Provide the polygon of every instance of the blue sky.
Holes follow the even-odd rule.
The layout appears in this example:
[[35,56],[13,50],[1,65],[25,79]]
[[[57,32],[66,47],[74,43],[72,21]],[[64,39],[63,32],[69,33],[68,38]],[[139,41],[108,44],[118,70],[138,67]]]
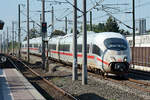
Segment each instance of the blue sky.
[[[132,14],[122,13],[125,12],[130,12],[132,11],[131,6],[132,8],[132,0],[87,0],[87,10],[93,7],[96,3],[96,2],[103,1],[101,4],[103,4],[108,12],[116,13],[112,15],[126,24],[132,27]],[[7,31],[6,30],[7,25],[9,28],[10,33],[11,31],[12,21],[15,21],[16,23],[15,27],[17,30],[18,10],[18,4],[24,4],[25,6],[21,6],[21,12],[22,10],[21,16],[21,20],[26,22],[26,0],[1,0],[0,7],[0,19],[4,21],[5,21],[5,26],[3,31]],[[73,10],[71,5],[64,3],[66,4],[59,4],[53,3],[47,2],[46,5],[46,10],[51,10],[52,5],[54,6],[55,14],[55,29],[59,29],[64,30],[64,21],[60,22],[56,20],[56,18],[59,19],[64,20],[64,18],[67,14],[68,19],[71,20],[72,20],[73,13],[72,12]],[[135,0],[136,2],[136,17],[137,23],[136,21],[136,26],[138,26],[138,22],[139,18],[146,18],[147,22],[147,30],[150,29],[150,14],[148,10],[150,9],[150,1],[148,0]],[[32,20],[36,21],[36,23],[39,23],[40,16],[40,12],[36,12],[34,11],[41,10],[41,2],[37,0],[30,0],[30,16]],[[100,9],[99,11],[95,9],[92,10],[93,14],[93,23],[96,24],[102,22],[106,22],[108,16],[105,12]],[[51,25],[51,13],[49,12],[50,13],[46,13],[46,20],[49,26],[50,23]],[[82,10],[82,0],[77,0],[78,2],[78,8]],[[120,27],[131,32],[132,30],[129,29],[124,26],[125,25],[119,24]],[[21,27],[25,30],[26,30],[26,23],[21,23]],[[70,30],[72,27],[72,23],[71,23],[67,25]],[[22,36],[24,37],[26,34],[26,32],[22,31]],[[87,20],[89,20],[89,12],[87,15]],[[51,30],[49,27],[48,32],[49,35],[51,31]],[[72,3],[73,3],[73,0],[67,0]],[[82,21],[82,17],[77,20]],[[32,23],[30,23],[30,28],[32,28]],[[64,0],[55,0],[58,1],[66,1]],[[81,15],[80,11],[79,13],[78,11],[78,15]],[[78,27],[82,26],[80,25],[82,24],[78,24]],[[49,1],[55,1],[53,0],[46,0]],[[34,26],[37,28],[38,30],[38,26]],[[97,6],[98,9],[101,7]],[[116,4],[114,5],[109,5],[111,4]],[[126,5],[121,5],[124,4]],[[112,8],[114,9],[109,9]],[[126,9],[128,10],[124,10],[125,9]],[[123,9],[123,12],[120,11],[122,11]],[[0,33],[2,32],[1,30]]]

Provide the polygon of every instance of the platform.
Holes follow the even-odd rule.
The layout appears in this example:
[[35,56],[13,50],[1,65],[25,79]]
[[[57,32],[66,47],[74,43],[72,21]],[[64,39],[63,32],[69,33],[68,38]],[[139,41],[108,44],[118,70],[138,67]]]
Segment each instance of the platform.
[[15,69],[11,69],[13,68],[9,69],[0,69],[0,100],[47,100],[32,86],[22,74]]

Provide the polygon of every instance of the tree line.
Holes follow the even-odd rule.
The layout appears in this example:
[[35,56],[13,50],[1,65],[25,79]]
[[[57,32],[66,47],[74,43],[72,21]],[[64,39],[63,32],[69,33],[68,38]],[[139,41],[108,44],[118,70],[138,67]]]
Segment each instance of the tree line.
[[[100,23],[96,25],[94,25],[96,24],[92,25],[92,29],[94,30],[91,30],[97,33],[102,32],[117,32],[123,35],[129,35],[130,34],[129,31],[125,31],[124,29],[120,29],[120,28],[117,22],[114,18],[110,16],[107,20],[106,23]],[[87,30],[90,31],[90,25],[87,25]]]
[[[125,31],[124,29],[120,29],[120,28],[117,22],[114,18],[110,16],[107,20],[106,23],[103,23],[93,24],[92,27],[93,30],[91,31],[97,32],[95,33],[104,32],[117,32],[123,35],[130,35],[129,31]],[[29,34],[30,39],[42,36],[42,35],[39,31],[34,28],[33,27],[30,31],[30,36]],[[66,35],[66,33],[60,30],[55,30],[53,33],[52,32],[50,37],[57,36],[62,36]],[[90,30],[90,26],[91,25],[87,24],[87,31],[90,31],[91,29]],[[26,36],[24,40],[27,40],[27,36]],[[71,34],[73,32],[72,28],[71,30]],[[82,26],[81,29],[82,31]],[[79,31],[78,32],[79,34]]]

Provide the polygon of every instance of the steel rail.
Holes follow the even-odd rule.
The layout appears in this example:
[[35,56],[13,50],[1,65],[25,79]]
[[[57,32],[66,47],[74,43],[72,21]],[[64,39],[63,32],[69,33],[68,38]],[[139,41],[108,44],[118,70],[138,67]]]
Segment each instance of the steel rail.
[[[11,57],[22,63],[25,67],[29,69],[32,73],[38,77],[46,83],[51,86],[57,90],[65,96],[67,96],[69,99],[74,100],[80,100],[76,98],[69,93],[62,89],[58,87],[51,82],[46,79],[43,77],[42,77],[36,72],[29,67],[23,62],[17,58],[13,56],[9,56]],[[15,67],[16,68],[18,69],[16,70],[20,70],[18,68],[15,64],[11,59],[9,59],[11,63],[12,61],[12,63]]]
[[[128,79],[128,80],[124,82],[119,80],[116,80],[111,78],[105,77],[99,74],[98,74],[88,71],[88,74],[94,77],[99,78],[110,81],[120,84],[125,85],[129,87],[133,88],[146,92],[150,92],[150,89],[147,89],[134,84],[134,85],[130,83],[127,83],[127,81],[129,81],[135,83],[144,85],[149,86],[150,86],[150,83],[145,82],[136,80],[129,78]],[[68,64],[69,67],[65,67],[67,68],[71,68],[70,64],[69,66]],[[81,72],[81,69],[79,69],[79,72]],[[40,56],[34,55],[35,56],[39,57]],[[62,63],[58,62],[61,64],[64,64]]]
[[[125,80],[125,82],[118,80],[117,80],[110,78],[102,76],[102,75],[91,72],[88,71],[88,75],[90,75],[94,77],[99,78],[113,82],[118,84],[122,84],[129,87],[141,90],[145,92],[150,92],[150,89],[147,89],[134,84],[134,85],[130,83],[127,83]],[[150,86],[150,83],[145,82],[136,80],[130,78],[129,77],[127,81],[133,82],[139,84],[145,85],[146,86]],[[79,69],[79,72],[81,72],[81,69]],[[68,68],[70,68],[69,66]]]
[[131,82],[132,82],[145,85],[148,86],[150,86],[150,83],[137,80],[130,78],[127,79]]
[[[127,83],[125,80],[125,82],[113,79],[112,78],[104,77],[100,75],[95,74],[90,72],[87,73],[91,75],[92,75],[92,76],[106,80],[119,84],[121,84],[122,86],[122,84],[129,87],[140,90],[146,92],[150,92],[150,89],[147,89],[134,84],[134,85],[130,83]],[[135,83],[146,85],[150,86],[150,84],[149,84],[142,82],[138,81],[140,82],[136,82],[136,80],[130,79],[127,81],[131,81]]]

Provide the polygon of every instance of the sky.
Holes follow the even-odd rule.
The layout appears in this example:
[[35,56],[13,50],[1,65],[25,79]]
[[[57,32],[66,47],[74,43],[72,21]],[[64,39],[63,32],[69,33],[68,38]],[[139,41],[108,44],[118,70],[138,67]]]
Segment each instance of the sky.
[[[132,14],[130,13],[125,13],[128,12],[132,12],[132,0],[87,0],[87,10],[88,10],[91,9],[93,15],[93,24],[104,23],[107,21],[108,15],[105,11],[109,12],[110,13],[116,18],[125,24],[131,27],[132,27]],[[12,25],[12,21],[16,22],[15,23],[15,29],[17,33],[18,13],[18,4],[21,4],[21,22],[22,34],[22,38],[26,36],[26,26],[27,26],[25,22],[27,18],[26,17],[26,0],[1,0],[0,7],[0,20],[3,20],[5,23],[4,29],[1,31],[0,32],[1,35],[4,32],[6,32],[6,28],[8,27],[10,36],[11,38]],[[54,20],[55,25],[54,27],[55,29],[59,29],[64,31],[65,22],[63,21],[67,15],[67,17],[68,20],[73,20],[73,6],[68,3],[54,3],[53,1],[65,2],[68,1],[72,4],[73,4],[73,0],[45,0],[46,2],[46,11],[51,11],[52,6],[54,7],[54,11],[55,21]],[[145,18],[147,22],[146,25],[147,30],[150,30],[150,14],[148,10],[150,9],[150,0],[134,0],[136,1],[135,3],[136,9],[135,7],[136,13],[136,27],[138,27],[138,22],[140,18]],[[29,0],[30,2],[30,19],[34,20],[35,22],[39,24],[40,22],[40,16],[41,12],[38,12],[42,9],[40,0]],[[46,14],[46,20],[49,26],[50,23],[51,25],[51,14],[52,13],[48,12]],[[83,6],[82,0],[77,0],[78,3],[77,4],[79,9],[82,11],[82,4]],[[127,30],[131,32],[132,32],[132,30],[127,28],[123,24],[119,23],[120,28]],[[68,32],[69,34],[70,30],[73,26],[74,25],[70,22],[68,22]],[[48,31],[48,35],[52,34],[51,33],[51,28],[49,28]],[[95,9],[92,9],[96,4],[97,3],[99,3],[99,6],[96,6]],[[87,14],[87,21],[89,21],[89,11]],[[81,17],[77,19],[79,20],[78,21],[82,22],[82,17]],[[78,16],[82,15],[82,14],[79,10],[78,12]],[[30,23],[30,28],[34,27],[33,26],[33,23]],[[35,23],[35,28],[38,29],[39,29],[39,25],[38,27]],[[78,28],[81,27],[82,24],[78,24]],[[61,22],[56,20],[57,19],[63,20]],[[103,10],[102,8],[101,4],[102,6],[103,4]]]

